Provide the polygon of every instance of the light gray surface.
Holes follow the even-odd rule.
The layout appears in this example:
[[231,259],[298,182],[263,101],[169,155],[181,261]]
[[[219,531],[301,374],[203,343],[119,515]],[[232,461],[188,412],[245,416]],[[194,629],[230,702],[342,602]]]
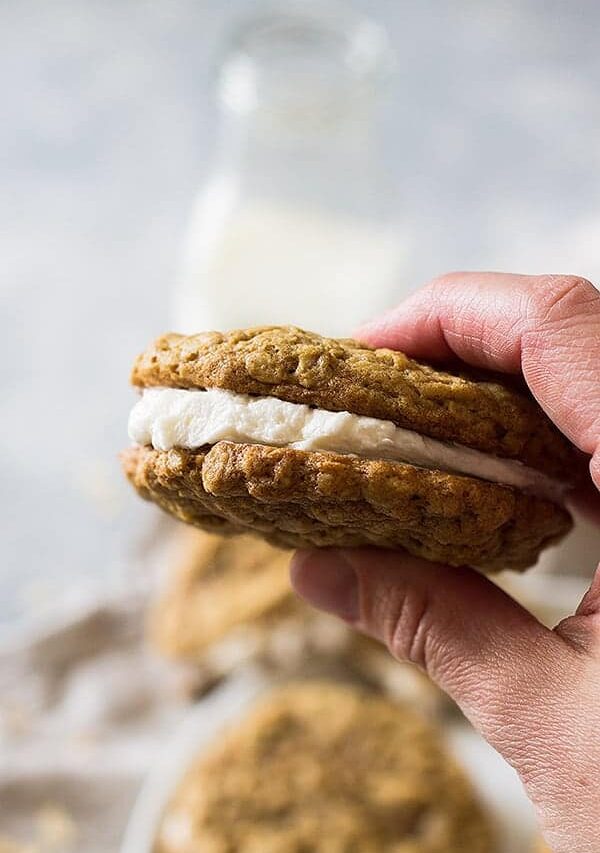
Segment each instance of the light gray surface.
[[[152,515],[123,484],[115,456],[125,440],[125,422],[131,398],[126,379],[132,355],[164,327],[181,234],[213,141],[214,113],[208,99],[211,62],[228,20],[251,2],[196,2],[91,2],[3,2],[0,41],[3,131],[1,144],[0,245],[3,272],[0,296],[3,416],[0,421],[1,511],[0,623],[64,597],[73,584],[101,581],[129,567],[133,547]],[[401,3],[390,1],[359,4],[388,26],[397,57],[386,116],[387,152],[413,248],[407,275],[414,284],[444,269],[484,267],[530,271],[575,271],[600,280],[600,56],[597,49],[600,5],[591,2]]]

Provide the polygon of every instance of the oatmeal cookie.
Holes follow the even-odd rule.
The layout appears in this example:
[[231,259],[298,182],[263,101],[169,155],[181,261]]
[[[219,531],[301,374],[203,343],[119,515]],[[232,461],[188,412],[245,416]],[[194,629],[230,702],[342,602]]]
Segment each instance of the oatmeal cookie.
[[487,820],[464,773],[446,751],[436,731],[408,709],[357,688],[324,681],[291,684],[267,696],[190,767],[165,812],[158,831],[156,853],[189,853],[201,849],[207,853],[300,853],[310,850],[319,853],[379,853],[399,851],[414,853],[491,853],[494,849],[492,834]]

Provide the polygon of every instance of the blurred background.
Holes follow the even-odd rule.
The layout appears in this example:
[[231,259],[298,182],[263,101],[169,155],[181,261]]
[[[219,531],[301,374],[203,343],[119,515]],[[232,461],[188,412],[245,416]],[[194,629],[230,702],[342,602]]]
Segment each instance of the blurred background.
[[[25,737],[14,747],[13,731],[32,733],[25,719],[44,708],[45,746],[85,717],[88,734],[107,722],[91,700],[109,683],[128,684],[139,647],[147,587],[171,530],[131,493],[118,468],[117,453],[127,442],[126,423],[133,396],[127,380],[132,359],[157,333],[286,321],[333,334],[350,334],[353,326],[444,270],[481,268],[534,273],[565,271],[600,281],[600,58],[596,49],[600,7],[595,2],[435,2],[259,3],[252,0],[120,2],[22,0],[2,3],[1,64],[2,107],[0,230],[3,416],[0,422],[2,559],[0,567],[0,687],[4,687],[6,767],[14,836],[31,838],[30,814],[59,839],[51,850],[71,849],[63,813],[45,802],[50,777],[41,775]],[[157,729],[148,723],[121,733],[117,752],[131,748],[123,780],[122,814],[112,823],[108,841],[84,849],[114,849],[141,777],[149,763]],[[569,541],[545,557],[545,569],[560,575],[564,566],[585,578],[596,563],[600,537],[582,523]],[[154,710],[164,733],[183,712],[171,689],[171,670],[143,657],[147,683],[169,685]],[[70,692],[61,693],[74,645],[89,659],[106,644],[103,675],[92,665]],[[92,820],[113,800],[103,787],[78,808]],[[558,604],[568,610],[580,589],[559,576]],[[92,753],[65,771],[67,789]],[[134,715],[137,692],[117,714]],[[113,661],[116,635],[128,653]],[[23,798],[23,778],[35,794]],[[53,666],[52,687],[44,680]]]

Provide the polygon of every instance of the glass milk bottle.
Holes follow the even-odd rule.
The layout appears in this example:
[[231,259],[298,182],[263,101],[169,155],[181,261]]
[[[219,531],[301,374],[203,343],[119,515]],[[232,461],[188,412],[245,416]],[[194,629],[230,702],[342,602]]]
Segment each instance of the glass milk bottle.
[[206,329],[225,329],[260,324],[292,324],[330,335],[349,335],[358,323],[392,302],[403,261],[403,242],[394,211],[394,195],[380,165],[376,105],[388,56],[385,35],[377,25],[340,7],[283,4],[245,20],[231,38],[219,70],[217,93],[219,109],[218,153],[214,167],[196,201],[186,241],[181,273],[174,299],[174,329],[188,333]]

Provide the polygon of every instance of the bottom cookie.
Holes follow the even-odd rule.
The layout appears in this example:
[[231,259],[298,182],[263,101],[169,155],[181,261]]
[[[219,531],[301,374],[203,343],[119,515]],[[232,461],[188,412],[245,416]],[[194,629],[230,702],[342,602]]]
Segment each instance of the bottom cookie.
[[363,546],[402,548],[419,557],[455,565],[469,565],[491,573],[506,568],[521,570],[535,563],[541,549],[562,537],[572,525],[569,513],[557,504],[488,482],[393,462],[361,459],[355,456],[222,442],[200,451],[172,450],[164,452],[136,445],[123,453],[124,471],[141,496],[154,502],[179,519],[202,528],[226,533],[254,531],[278,546],[290,547]]

